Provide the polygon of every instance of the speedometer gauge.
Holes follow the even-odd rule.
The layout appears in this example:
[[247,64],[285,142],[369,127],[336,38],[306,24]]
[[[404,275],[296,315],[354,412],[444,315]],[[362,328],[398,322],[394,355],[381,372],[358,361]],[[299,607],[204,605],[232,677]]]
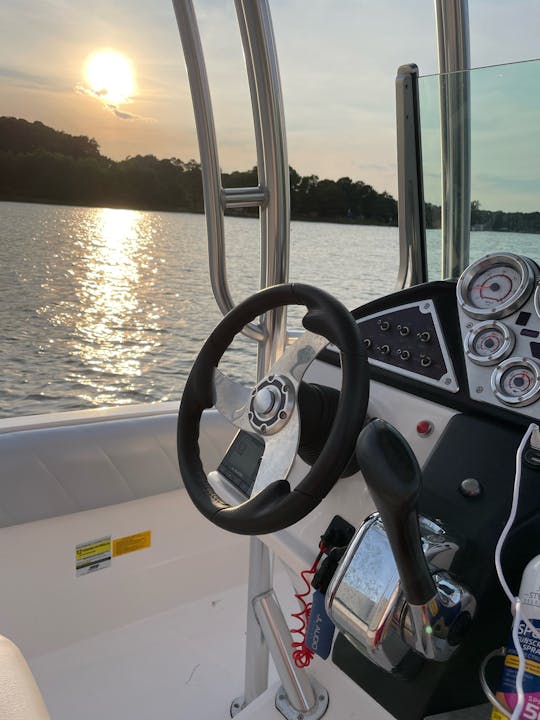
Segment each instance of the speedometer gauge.
[[526,406],[536,401],[540,396],[540,367],[532,360],[528,358],[513,357],[502,362],[493,372],[491,380],[492,389],[497,398],[504,404],[516,407]]
[[476,364],[481,365],[491,365],[496,364],[510,355],[514,347],[515,341],[515,337],[513,333],[504,323],[497,321],[486,321],[477,324],[470,330],[465,339],[465,351],[470,360]]
[[482,319],[495,319],[510,315],[522,306],[531,294],[535,278],[535,270],[531,261],[513,254],[507,253],[489,255],[470,265],[461,276],[457,285],[457,299],[464,312],[473,318]]

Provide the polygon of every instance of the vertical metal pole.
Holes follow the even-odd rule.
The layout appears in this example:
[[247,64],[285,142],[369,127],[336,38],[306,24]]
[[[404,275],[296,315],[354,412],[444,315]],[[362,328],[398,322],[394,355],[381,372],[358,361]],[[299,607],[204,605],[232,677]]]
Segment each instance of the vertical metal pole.
[[[266,188],[269,200],[261,209],[261,287],[287,282],[289,266],[290,199],[289,173],[283,102],[277,54],[268,0],[235,0],[241,36],[244,47],[254,120],[259,180],[259,185]],[[260,345],[258,375],[262,378],[284,350],[286,342],[286,308],[279,308],[266,315],[267,342]]]
[[[288,281],[289,263],[290,191],[284,113],[277,54],[268,0],[235,0],[250,89],[256,141],[259,186],[266,188],[268,201],[260,210],[261,232],[261,288]],[[254,611],[254,600],[272,589],[272,562],[268,548],[257,537],[250,539],[250,564],[249,569],[244,704],[248,704],[266,689],[268,681],[268,649]],[[258,379],[262,378],[284,350],[287,338],[286,308],[279,308],[266,314],[262,322],[265,339],[258,347]]]
[[458,277],[469,261],[471,193],[470,100],[469,74],[470,64],[470,53],[468,0],[435,0],[438,47],[439,71],[442,75],[440,79],[441,137],[442,167],[442,277]]

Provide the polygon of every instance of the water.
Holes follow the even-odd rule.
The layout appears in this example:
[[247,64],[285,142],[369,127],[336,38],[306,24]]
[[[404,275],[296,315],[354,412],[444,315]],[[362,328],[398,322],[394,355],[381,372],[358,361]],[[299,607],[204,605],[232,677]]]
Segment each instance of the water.
[[[0,202],[0,364],[0,417],[141,402],[178,400],[193,361],[205,338],[221,318],[209,286],[204,216],[199,215]],[[327,288],[351,308],[393,289],[398,265],[397,228],[388,228],[293,222],[290,278]],[[258,220],[227,218],[228,267],[232,297],[237,301],[257,290],[259,279]],[[226,372],[252,382],[255,371],[255,344],[241,338],[235,342],[223,360]],[[299,328],[300,310],[291,312],[290,326]]]

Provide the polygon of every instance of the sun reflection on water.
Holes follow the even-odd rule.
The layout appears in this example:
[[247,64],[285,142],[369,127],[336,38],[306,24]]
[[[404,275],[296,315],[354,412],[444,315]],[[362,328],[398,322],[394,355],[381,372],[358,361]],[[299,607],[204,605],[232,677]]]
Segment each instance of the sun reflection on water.
[[71,374],[71,379],[89,390],[87,398],[94,404],[109,402],[113,396],[116,402],[122,402],[118,391],[136,390],[133,380],[142,374],[146,357],[155,345],[155,329],[160,317],[159,309],[154,303],[152,294],[157,268],[153,255],[153,229],[145,214],[134,210],[98,209],[88,217],[76,242],[79,250],[73,270],[76,299],[76,308],[66,308],[74,317],[70,318],[75,331],[70,353],[79,361]]

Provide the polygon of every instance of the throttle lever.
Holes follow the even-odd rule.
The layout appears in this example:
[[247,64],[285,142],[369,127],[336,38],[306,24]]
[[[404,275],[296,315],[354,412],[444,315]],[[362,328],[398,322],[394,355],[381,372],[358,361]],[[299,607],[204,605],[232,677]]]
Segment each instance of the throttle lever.
[[406,440],[392,425],[380,419],[375,419],[365,427],[358,437],[356,448],[357,460],[367,485],[384,525],[400,578],[404,597],[411,606],[426,606],[437,594],[437,590],[427,563],[423,550],[418,521],[417,503],[422,486],[422,474],[416,458]]
[[445,531],[435,523],[422,517],[422,539],[417,506],[422,484],[422,473],[410,446],[393,426],[378,418],[367,425],[359,435],[356,446],[357,460],[378,511],[364,522],[351,542],[327,590],[327,604],[330,616],[336,626],[347,634],[379,666],[392,671],[398,668],[411,648],[426,659],[440,661],[448,660],[457,648],[475,613],[477,602],[468,589],[446,571],[449,551],[454,555],[460,548],[444,539]]

